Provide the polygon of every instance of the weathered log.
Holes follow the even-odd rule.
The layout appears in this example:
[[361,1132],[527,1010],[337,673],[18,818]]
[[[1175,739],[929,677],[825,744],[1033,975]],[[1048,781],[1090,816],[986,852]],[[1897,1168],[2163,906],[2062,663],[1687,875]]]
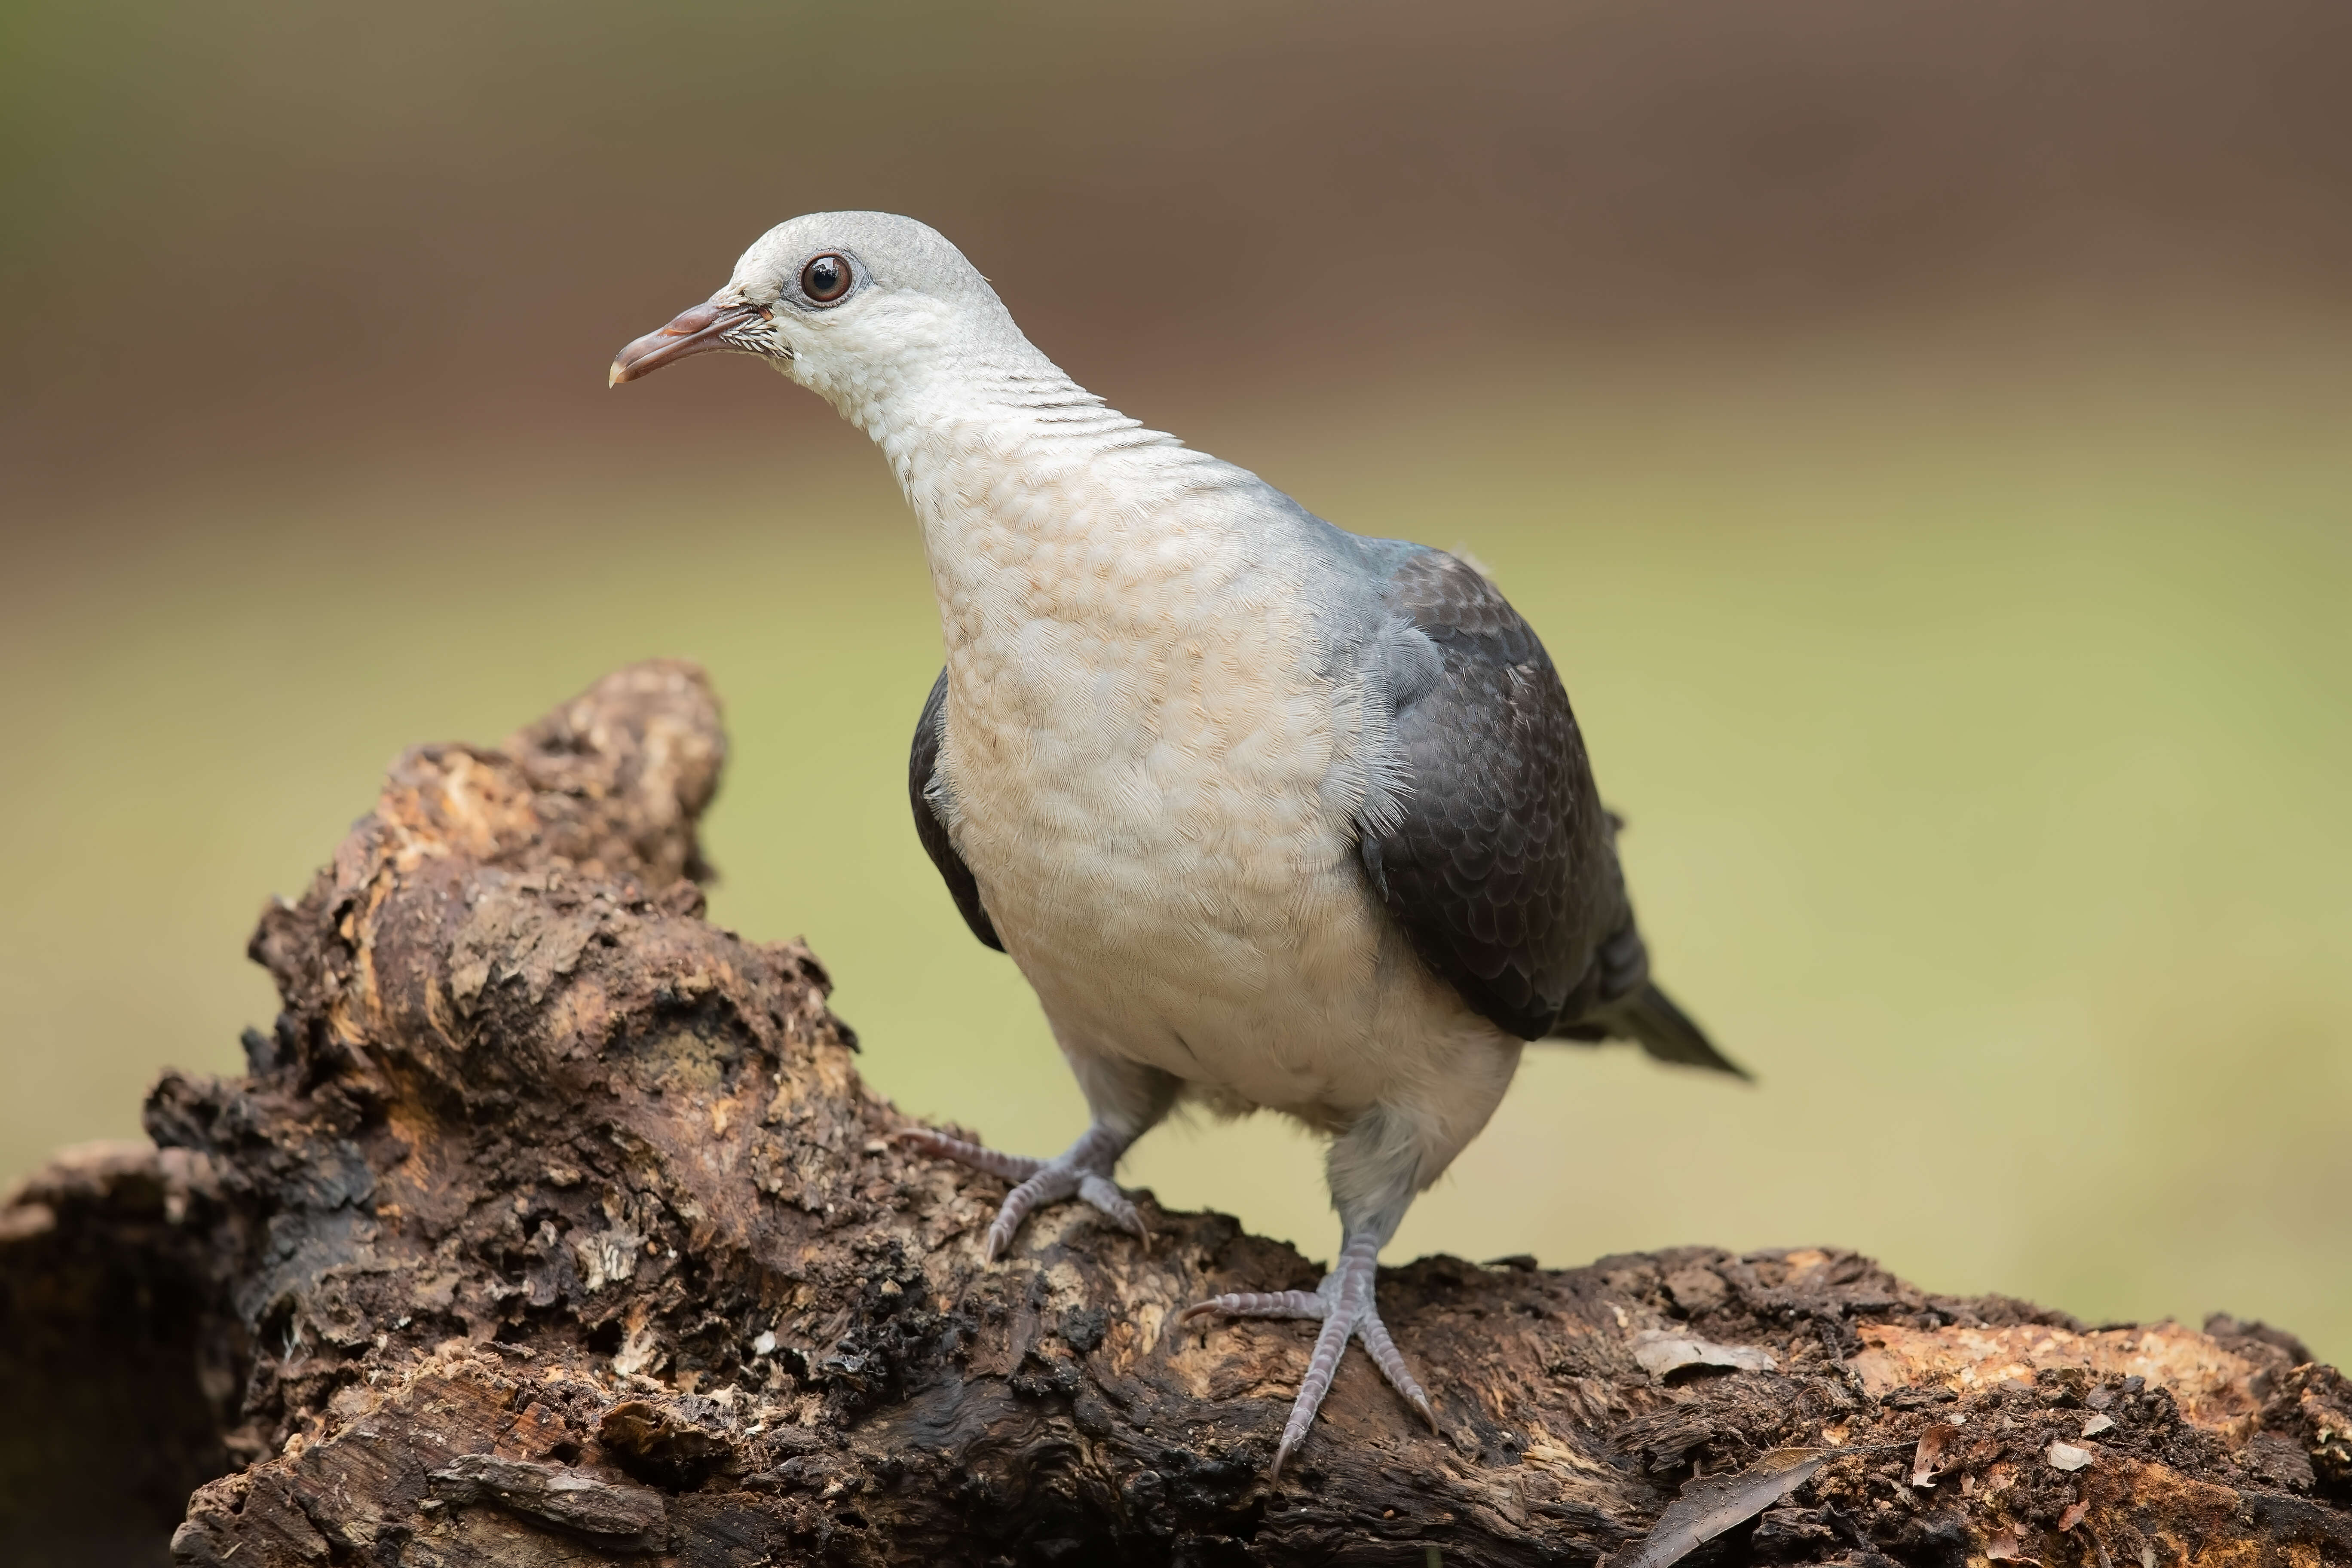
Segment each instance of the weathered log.
[[[715,700],[693,667],[664,662],[625,669],[494,751],[451,745],[413,751],[302,899],[267,910],[251,950],[277,980],[285,1009],[236,1081],[167,1074],[147,1108],[155,1143],[46,1173],[0,1210],[0,1394],[16,1446],[0,1448],[0,1531],[87,1547],[70,1562],[149,1561],[87,1524],[92,1505],[203,1479],[171,1544],[176,1562],[211,1565],[1098,1562],[1624,1562],[1677,1497],[1703,1563],[2352,1563],[2352,1387],[2282,1332],[2230,1322],[2095,1330],[2019,1301],[1926,1294],[1846,1252],[1681,1250],[1560,1270],[1432,1258],[1382,1275],[1386,1319],[1434,1394],[1444,1430],[1433,1436],[1352,1355],[1309,1439],[1278,1485],[1264,1476],[1308,1344],[1297,1323],[1176,1323],[1182,1304],[1220,1291],[1311,1287],[1317,1266],[1222,1216],[1156,1210],[1150,1248],[1073,1206],[1032,1219],[1008,1261],[984,1264],[979,1245],[1002,1186],[893,1143],[901,1116],[861,1084],[821,966],[800,943],[753,943],[704,921],[695,830],[725,753]],[[1717,1480],[1770,1454],[1793,1491]],[[119,1526],[178,1511],[116,1501]]]
[[226,1286],[243,1251],[236,1217],[222,1203],[209,1160],[183,1150],[159,1150],[143,1142],[68,1149],[0,1202],[0,1564],[161,1564],[192,1489],[233,1466],[265,1457],[258,1445],[230,1443],[249,1354]]

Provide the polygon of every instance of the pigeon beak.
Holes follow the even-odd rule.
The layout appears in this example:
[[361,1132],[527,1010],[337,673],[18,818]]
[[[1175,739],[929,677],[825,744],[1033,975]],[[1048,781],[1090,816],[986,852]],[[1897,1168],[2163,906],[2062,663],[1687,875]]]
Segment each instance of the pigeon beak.
[[726,334],[756,321],[767,319],[767,312],[751,305],[709,302],[683,311],[666,326],[627,343],[614,359],[607,382],[611,387],[631,381],[677,360],[701,353],[739,347],[726,341]]

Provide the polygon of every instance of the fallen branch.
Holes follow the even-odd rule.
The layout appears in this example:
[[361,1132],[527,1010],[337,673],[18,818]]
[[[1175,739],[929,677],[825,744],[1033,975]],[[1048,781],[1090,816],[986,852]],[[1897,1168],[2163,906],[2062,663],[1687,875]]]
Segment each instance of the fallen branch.
[[[0,1208],[0,1394],[16,1422],[75,1401],[113,1413],[0,1451],[0,1542],[96,1542],[91,1498],[152,1495],[112,1508],[113,1538],[160,1516],[152,1494],[202,1479],[172,1545],[186,1564],[927,1562],[1670,1562],[1708,1536],[1708,1561],[2132,1563],[2352,1562],[2352,1388],[2280,1332],[2233,1324],[2095,1331],[2017,1301],[1924,1294],[1851,1253],[1685,1250],[1559,1270],[1430,1258],[1382,1277],[1383,1310],[1434,1394],[1444,1433],[1433,1436],[1357,1357],[1344,1364],[1321,1422],[1277,1487],[1263,1477],[1308,1345],[1296,1324],[1175,1324],[1181,1305],[1215,1292],[1311,1287],[1317,1266],[1219,1215],[1151,1211],[1151,1250],[1073,1205],[1033,1218],[1008,1262],[983,1264],[979,1243],[1002,1192],[989,1178],[908,1153],[887,1136],[904,1119],[862,1085],[819,963],[800,943],[756,944],[704,922],[695,830],[725,753],[715,700],[693,667],[664,662],[626,668],[493,752],[453,745],[414,751],[303,898],[268,910],[252,945],[285,1003],[241,1080],[166,1075],[147,1109],[155,1142],[52,1168]],[[176,1295],[123,1319],[139,1352],[116,1362],[91,1317],[142,1278]],[[84,1478],[75,1508],[56,1504],[58,1476]]]

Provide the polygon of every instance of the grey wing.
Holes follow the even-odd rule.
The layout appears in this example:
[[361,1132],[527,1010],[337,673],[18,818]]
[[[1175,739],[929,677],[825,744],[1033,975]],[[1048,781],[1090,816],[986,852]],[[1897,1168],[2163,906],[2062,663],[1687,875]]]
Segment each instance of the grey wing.
[[972,872],[956,851],[933,796],[949,681],[943,668],[925,703],[914,734],[909,761],[908,788],[918,836],[974,936],[986,946],[1003,952],[1003,944],[983,905]]
[[1533,630],[1482,575],[1460,560],[1434,550],[1407,555],[1387,582],[1386,605],[1435,647],[1437,672],[1395,709],[1391,731],[1408,785],[1389,821],[1360,823],[1360,849],[1370,881],[1423,962],[1496,1026],[1528,1040],[1549,1034],[1596,970],[1599,946],[1623,918],[1623,894],[1584,749],[1561,681]]
[[1388,581],[1385,604],[1436,649],[1436,672],[1399,692],[1391,726],[1407,784],[1384,821],[1360,821],[1359,848],[1372,885],[1423,960],[1482,1016],[1519,1037],[1631,1038],[1659,1058],[1738,1071],[1648,978],[1648,960],[1628,901],[1614,847],[1615,820],[1601,807],[1579,727],[1559,678],[1535,632],[1481,573],[1444,552],[1420,549],[1405,556]]

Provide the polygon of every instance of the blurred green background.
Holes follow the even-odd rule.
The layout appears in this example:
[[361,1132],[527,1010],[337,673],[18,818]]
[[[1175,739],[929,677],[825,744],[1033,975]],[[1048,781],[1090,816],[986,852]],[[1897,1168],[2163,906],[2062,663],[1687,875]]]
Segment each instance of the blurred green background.
[[[1664,976],[1762,1082],[1748,1089],[1654,1069],[1622,1051],[1537,1048],[1495,1124],[1416,1209],[1389,1256],[1535,1252],[1552,1264],[1674,1243],[1853,1245],[1934,1289],[2017,1292],[2092,1317],[2261,1315],[2352,1357],[2352,18],[2315,3],[1791,4],[1107,7],[25,4],[0,14],[0,263],[16,346],[0,414],[0,1178],[66,1141],[134,1132],[142,1089],[164,1063],[227,1071],[274,1001],[239,952],[264,894],[299,891],[405,743],[499,737],[621,661],[659,653],[705,660],[729,705],[735,760],[709,829],[716,918],[757,937],[809,936],[884,1091],[1022,1151],[1060,1147],[1082,1112],[1018,975],[967,937],[907,824],[904,745],[939,653],[919,543],[880,461],[819,404],[746,360],[706,360],[608,395],[611,352],[708,293],[761,228],[803,209],[875,205],[923,216],[964,245],[1045,350],[1120,407],[1259,471],[1342,525],[1474,552],[1547,637],[1584,718]],[[1127,1168],[1171,1205],[1216,1205],[1322,1256],[1333,1241],[1312,1142],[1264,1121],[1158,1132]]]

